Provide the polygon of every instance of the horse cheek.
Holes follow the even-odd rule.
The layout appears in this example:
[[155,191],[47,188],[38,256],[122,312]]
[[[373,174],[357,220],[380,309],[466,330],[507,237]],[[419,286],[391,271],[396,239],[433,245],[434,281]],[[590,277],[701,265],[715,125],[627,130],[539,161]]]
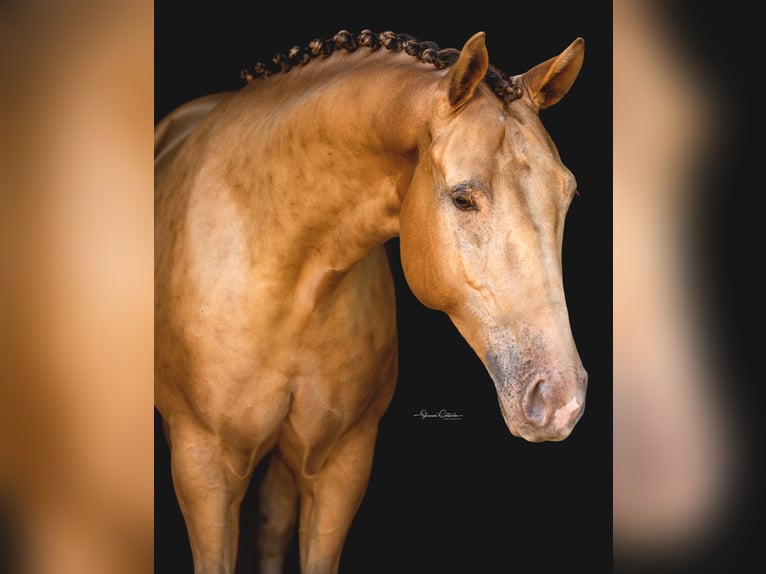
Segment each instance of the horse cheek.
[[458,297],[452,288],[454,271],[447,242],[438,220],[439,213],[428,199],[428,193],[408,193],[403,203],[400,218],[400,253],[403,271],[409,287],[418,300],[428,308],[447,312],[458,305]]

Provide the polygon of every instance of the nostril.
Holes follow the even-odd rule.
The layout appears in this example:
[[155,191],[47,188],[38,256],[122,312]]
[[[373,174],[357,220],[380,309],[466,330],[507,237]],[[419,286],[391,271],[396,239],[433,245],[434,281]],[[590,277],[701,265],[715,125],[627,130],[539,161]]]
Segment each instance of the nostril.
[[547,406],[547,400],[545,396],[546,383],[546,379],[540,377],[530,384],[525,394],[522,406],[523,413],[529,422],[537,426],[544,426],[548,417]]

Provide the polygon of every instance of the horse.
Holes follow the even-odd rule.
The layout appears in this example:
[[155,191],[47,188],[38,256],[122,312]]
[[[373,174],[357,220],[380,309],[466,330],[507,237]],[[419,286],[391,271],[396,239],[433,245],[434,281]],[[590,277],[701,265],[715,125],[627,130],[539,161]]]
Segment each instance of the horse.
[[236,563],[240,506],[256,466],[267,465],[258,489],[260,515],[256,541],[262,573],[281,573],[296,528],[302,574],[337,574],[347,534],[367,487],[380,420],[393,398],[398,356],[395,289],[385,243],[398,236],[402,269],[410,290],[425,307],[444,312],[483,363],[494,386],[503,418],[511,434],[529,442],[566,440],[584,412],[587,377],[573,339],[563,287],[561,254],[566,214],[578,188],[538,114],[563,99],[581,71],[585,42],[580,36],[557,55],[513,77],[490,65],[485,32],[474,33],[458,51],[402,33],[342,30],[330,38],[314,40],[242,72],[241,89],[212,94],[181,104],[155,127],[155,401],[170,450],[173,485],[189,536],[195,574],[232,573]]

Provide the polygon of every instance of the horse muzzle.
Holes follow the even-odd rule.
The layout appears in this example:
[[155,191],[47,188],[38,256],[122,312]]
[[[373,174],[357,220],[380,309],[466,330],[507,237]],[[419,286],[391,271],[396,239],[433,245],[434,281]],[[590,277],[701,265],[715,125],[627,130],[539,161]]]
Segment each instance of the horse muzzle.
[[511,433],[530,442],[561,441],[569,436],[584,412],[587,383],[587,373],[579,363],[577,368],[563,371],[553,368],[539,368],[524,374],[503,369],[493,368],[493,361],[489,360],[488,369],[495,383],[502,414]]

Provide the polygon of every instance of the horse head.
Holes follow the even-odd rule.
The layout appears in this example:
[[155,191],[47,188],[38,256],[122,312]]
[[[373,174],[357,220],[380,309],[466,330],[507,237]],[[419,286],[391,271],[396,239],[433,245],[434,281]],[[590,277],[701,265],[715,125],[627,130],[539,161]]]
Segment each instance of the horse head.
[[468,39],[456,62],[447,69],[436,90],[427,127],[421,137],[419,161],[401,207],[399,236],[402,265],[408,285],[423,305],[447,313],[454,325],[483,362],[495,384],[503,417],[512,434],[533,442],[566,439],[584,411],[587,378],[572,335],[563,287],[561,254],[565,216],[577,188],[574,176],[563,164],[556,147],[539,118],[538,111],[556,104],[568,91],[581,69],[585,42],[580,37],[558,55],[511,79],[516,98],[511,102],[498,97],[484,80],[490,65],[483,31]]

